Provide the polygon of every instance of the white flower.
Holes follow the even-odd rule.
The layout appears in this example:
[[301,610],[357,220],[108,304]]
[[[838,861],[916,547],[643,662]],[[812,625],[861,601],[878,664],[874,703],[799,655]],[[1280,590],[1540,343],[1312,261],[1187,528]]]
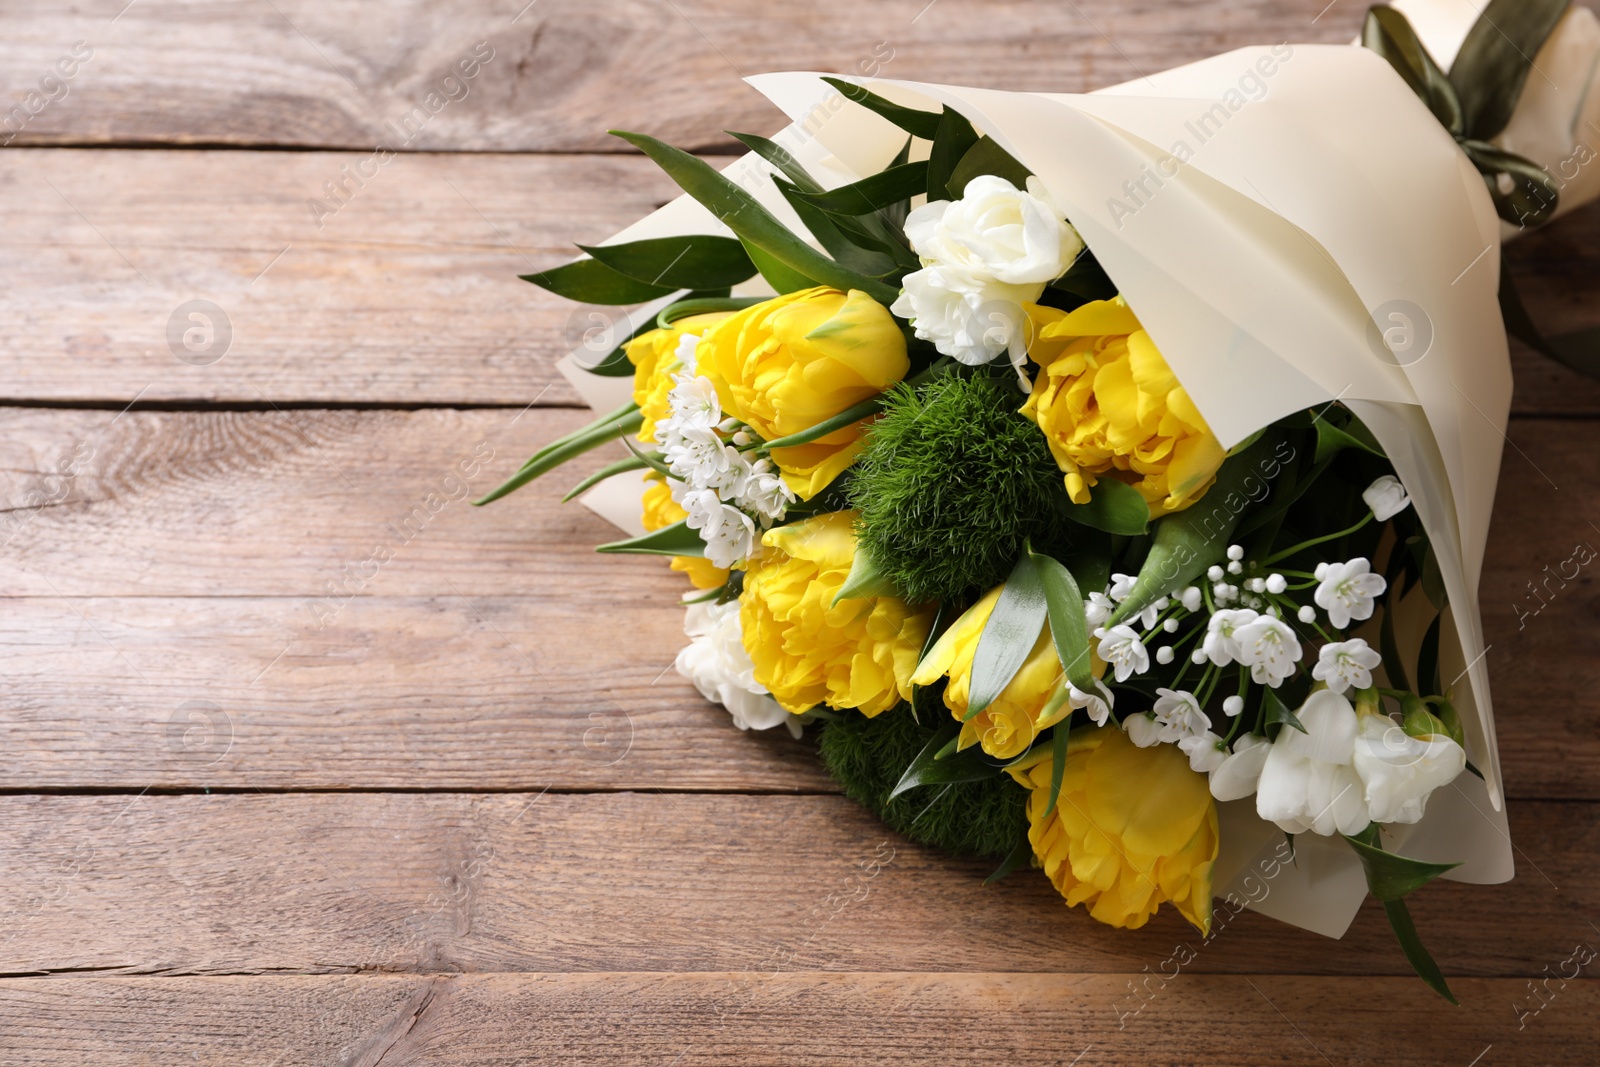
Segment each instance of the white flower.
[[[676,383],[668,393],[667,401],[671,418],[668,424],[672,431],[682,432],[684,428],[693,427],[709,432],[715,430],[722,419],[720,401],[711,379],[701,376],[697,377],[684,374],[675,376]],[[662,431],[658,426],[656,440],[661,441]]]
[[1234,655],[1239,662],[1251,668],[1252,679],[1257,683],[1277,687],[1293,673],[1302,655],[1302,650],[1295,632],[1280,619],[1269,615],[1262,615],[1234,630],[1233,637],[1239,649]]
[[957,269],[929,265],[902,278],[902,292],[889,309],[896,315],[911,320],[917,337],[931,341],[939,352],[972,366],[987,364],[1007,352],[1012,364],[1020,369],[1026,358],[1028,320],[1022,305],[1039,299],[1044,285],[1018,286],[968,276]]
[[1361,714],[1359,732],[1354,742],[1353,765],[1364,786],[1364,797],[1371,820],[1381,823],[1415,823],[1423,817],[1427,799],[1433,790],[1450,782],[1464,770],[1466,761],[1464,750],[1451,738],[1436,734],[1421,738],[1413,738],[1389,717],[1374,712]]
[[1201,650],[1206,658],[1219,667],[1224,667],[1241,658],[1241,648],[1236,636],[1238,628],[1253,622],[1259,617],[1256,611],[1248,609],[1218,610],[1209,618],[1206,635],[1202,641]]
[[1179,595],[1180,602],[1186,611],[1193,613],[1199,612],[1204,598],[1202,592],[1197,586],[1188,586]]
[[688,492],[680,503],[688,513],[686,523],[689,528],[698,531],[705,544],[705,555],[715,566],[727,568],[749,556],[756,546],[757,539],[755,523],[743,511],[723,503],[712,488]]
[[1252,734],[1246,734],[1234,743],[1233,751],[1210,772],[1210,789],[1214,798],[1219,801],[1239,800],[1256,792],[1263,767],[1272,746],[1265,738]]
[[686,612],[684,630],[692,640],[675,658],[676,671],[692,682],[706,699],[723,704],[740,730],[764,730],[782,724],[797,738],[801,735],[802,717],[785,711],[753,677],[753,664],[741,638],[740,607],[736,600],[725,604],[699,603],[690,605]]
[[1188,757],[1192,771],[1200,773],[1210,773],[1220,767],[1228,756],[1226,745],[1222,737],[1208,730],[1202,733],[1180,739],[1177,743],[1178,747]]
[[675,352],[675,358],[678,365],[678,373],[691,376],[696,374],[697,365],[696,354],[698,345],[701,339],[701,335],[683,334],[679,338]]
[[1362,494],[1362,498],[1371,510],[1378,521],[1386,521],[1410,506],[1411,501],[1404,487],[1394,475],[1384,475],[1375,480]]
[[1093,691],[1087,692],[1080,690],[1070,682],[1067,682],[1070,707],[1074,710],[1085,709],[1090,719],[1098,726],[1104,726],[1108,719],[1115,700],[1112,693],[1102,682],[1095,680]]
[[1257,788],[1257,813],[1262,819],[1271,821],[1288,833],[1314,832],[1327,836],[1335,833],[1356,834],[1370,823],[1364,786],[1352,763],[1358,727],[1356,712],[1346,698],[1328,689],[1312,693],[1296,714],[1306,733],[1284,725],[1265,758]]
[[1121,724],[1129,738],[1137,747],[1147,748],[1163,742],[1163,733],[1167,728],[1157,721],[1153,713],[1148,711],[1133,714],[1126,717]]
[[1149,656],[1137,632],[1123,623],[1109,629],[1100,628],[1093,632],[1100,640],[1096,651],[1104,662],[1113,666],[1116,680],[1121,683],[1134,674],[1141,674],[1149,670]]
[[1323,645],[1319,652],[1318,662],[1312,671],[1313,678],[1327,683],[1332,692],[1341,693],[1350,688],[1365,689],[1373,685],[1371,670],[1381,664],[1383,658],[1364,641],[1358,638],[1342,642],[1333,642]]
[[1039,179],[1030,176],[1024,192],[1002,177],[982,174],[968,182],[959,200],[930,202],[910,212],[904,223],[905,235],[925,265],[958,269],[975,277],[1015,285],[1043,285],[1062,275],[1085,246],[1079,236],[1063,217]]
[[782,519],[788,506],[796,501],[796,497],[769,459],[762,458],[749,467],[749,472],[737,497],[733,502],[755,513],[767,525]]
[[1173,742],[1210,731],[1210,722],[1195,696],[1191,692],[1159,688],[1152,712],[1156,721],[1163,726],[1162,742]]
[[1109,598],[1113,601],[1119,603],[1130,595],[1137,581],[1137,576],[1114,572],[1111,576],[1111,584],[1109,588]]
[[750,469],[743,455],[723,441],[714,428],[681,425],[674,422],[665,429],[658,427],[657,438],[662,444],[663,459],[673,475],[686,483],[691,491],[709,488],[724,490],[727,495],[737,495]]
[[1365,558],[1356,558],[1343,563],[1319,564],[1316,573],[1319,583],[1314,593],[1315,603],[1326,611],[1333,626],[1342,629],[1349,626],[1351,620],[1366,620],[1373,614],[1375,599],[1386,590],[1386,580],[1380,575],[1370,573],[1370,562]]
[[1097,592],[1091,592],[1085,606],[1085,617],[1090,627],[1101,627],[1109,617],[1115,606],[1113,602],[1105,593]]

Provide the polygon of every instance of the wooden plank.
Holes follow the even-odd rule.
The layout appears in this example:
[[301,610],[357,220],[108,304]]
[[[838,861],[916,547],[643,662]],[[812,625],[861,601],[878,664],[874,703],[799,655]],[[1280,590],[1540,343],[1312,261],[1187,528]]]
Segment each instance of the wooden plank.
[[[14,598],[0,617],[8,689],[0,699],[14,738],[7,783],[14,788],[182,786],[516,788],[829,788],[808,752],[784,739],[740,735],[668,668],[683,640],[677,599],[687,586],[658,559],[598,557],[590,549],[615,531],[578,504],[558,505],[559,493],[603,458],[595,456],[485,509],[470,508],[462,494],[482,492],[542,442],[579,425],[585,414],[571,410],[180,413],[10,410],[0,445],[0,594]],[[1577,545],[1596,542],[1583,487],[1600,479],[1600,424],[1560,420],[1515,421],[1481,590],[1502,750],[1513,797],[1600,797],[1599,664],[1591,653],[1597,589],[1591,567],[1569,565]],[[168,746],[168,721],[192,699],[223,708],[234,746],[214,762]],[[591,713],[634,731],[635,747],[623,762],[583,745]]]
[[[12,213],[0,235],[0,271],[9,281],[0,304],[0,398],[125,405],[128,401],[371,404],[571,404],[576,395],[553,370],[554,359],[578,345],[596,312],[538,291],[515,277],[576,255],[571,242],[604,239],[673,196],[673,186],[638,157],[406,156],[393,158],[334,215],[315,216],[307,202],[368,157],[363,153],[56,151],[10,151],[0,156],[0,188],[28,198],[29,211]],[[1587,209],[1524,241],[1515,254],[1529,306],[1553,330],[1595,325],[1594,295],[1600,288],[1600,209]],[[1589,382],[1518,346],[1517,412],[1600,413],[1600,383]],[[228,345],[178,310],[196,299],[213,303],[228,326]],[[195,351],[181,344],[189,327]]]
[[[644,793],[426,793],[31,796],[0,797],[1,974],[60,974],[84,970],[136,974],[518,971],[723,971],[806,970],[1162,972],[1162,967],[1209,973],[1409,974],[1380,909],[1370,903],[1338,943],[1247,911],[1227,920],[1208,943],[1168,908],[1139,931],[1115,930],[1066,907],[1042,874],[1025,869],[991,888],[981,885],[995,863],[953,858],[903,840],[845,797]],[[1438,882],[1410,899],[1416,924],[1449,975],[1538,977],[1581,941],[1600,943],[1585,917],[1596,913],[1600,826],[1590,802],[1514,802],[1510,810],[1519,877],[1498,887]]]
[[[1360,7],[1319,15],[1320,0],[1127,4],[1097,0],[1064,6],[1046,1],[896,0],[868,5],[812,0],[778,6],[698,0],[651,6],[604,0],[577,5],[469,0],[387,7],[351,19],[343,8],[304,0],[280,0],[270,5],[95,6],[87,10],[39,8],[10,16],[0,64],[11,73],[6,105],[21,103],[77,40],[92,54],[48,103],[40,93],[10,128],[16,144],[160,142],[370,148],[377,143],[420,150],[591,151],[613,149],[607,128],[646,129],[687,145],[729,145],[726,129],[759,131],[771,124],[771,106],[740,81],[746,75],[773,70],[824,70],[1000,88],[1081,92],[1244,46],[1286,40],[1343,43],[1359,32]],[[465,58],[475,76],[462,80],[455,67]]]
[[0,981],[0,1037],[15,1064],[45,1067],[92,1063],[118,1067],[167,1062],[222,1067],[245,1063],[315,1064],[480,1067],[533,1063],[694,1067],[915,1064],[1126,1065],[1133,1067],[1231,1067],[1238,1064],[1374,1063],[1408,1065],[1502,1063],[1553,1066],[1589,1064],[1600,989],[1593,981],[1570,981],[1520,1030],[1511,1006],[1529,995],[1516,979],[1468,979],[1457,984],[1465,1009],[1451,1009],[1413,979],[1179,976],[1136,1018],[1122,1017],[1130,976],[1067,974],[800,974],[591,974],[134,979],[80,977],[47,981]]

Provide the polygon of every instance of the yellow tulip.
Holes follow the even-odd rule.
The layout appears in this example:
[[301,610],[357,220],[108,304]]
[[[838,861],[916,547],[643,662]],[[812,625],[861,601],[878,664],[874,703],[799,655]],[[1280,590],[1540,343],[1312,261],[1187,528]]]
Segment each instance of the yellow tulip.
[[1029,837],[1036,859],[1069,905],[1085,904],[1095,919],[1116,927],[1142,927],[1162,902],[1169,902],[1204,935],[1209,933],[1212,908],[1211,876],[1219,845],[1218,817],[1206,775],[1192,771],[1184,754],[1172,744],[1138,748],[1115,725],[1077,729],[1070,736],[1060,801],[1047,817],[1052,771],[1052,753],[1044,751],[1010,769],[1012,777],[1031,792],[1028,802]]
[[671,323],[669,327],[650,330],[623,344],[624,353],[634,366],[633,398],[641,410],[644,419],[637,437],[640,442],[655,444],[655,423],[669,414],[667,395],[673,385],[672,374],[681,366],[676,354],[681,338],[685,335],[700,336],[730,315],[726,311],[684,317]]
[[749,562],[741,598],[742,639],[754,665],[754,677],[786,709],[797,714],[823,702],[835,708],[856,708],[871,718],[910,696],[910,677],[931,625],[933,608],[915,610],[893,596],[833,600],[850,572],[855,552],[854,511],[831,512],[766,532],[763,552]]
[[1155,514],[1176,512],[1196,502],[1212,483],[1226,453],[1125,301],[1120,297],[1088,303],[1071,312],[1035,305],[1027,305],[1034,338],[1028,355],[1043,368],[1022,413],[1039,425],[1064,476],[1068,492],[1074,503],[1088,503],[1090,490],[1104,474],[1116,477],[1137,488]]
[[[686,519],[688,513],[672,498],[670,488],[660,474],[655,474],[642,497],[642,524],[649,533]],[[671,559],[671,568],[686,574],[694,586],[701,589],[719,588],[727,582],[729,570],[718,567],[703,557],[676,556]]]
[[[824,286],[785,294],[735,313],[704,336],[696,350],[697,372],[713,380],[724,412],[741,420],[767,441],[811,428],[902,380],[909,368],[904,335],[888,310],[860,291],[845,293]],[[809,444],[774,450],[771,456],[790,488],[802,499],[810,499],[853,462],[861,448],[865,419]]]
[[[1067,700],[1058,701],[1058,707],[1041,718],[1053,696],[1058,695],[1064,673],[1047,627],[1043,627],[1029,655],[1005,689],[979,714],[963,722],[957,746],[962,750],[977,742],[988,755],[1007,760],[1023,753],[1032,743],[1039,732],[1069,716],[1072,710]],[[948,675],[943,700],[957,721],[965,719],[968,703],[971,666],[982,633],[1004,586],[997,587],[955,621],[940,637],[911,677],[915,685],[926,686]]]

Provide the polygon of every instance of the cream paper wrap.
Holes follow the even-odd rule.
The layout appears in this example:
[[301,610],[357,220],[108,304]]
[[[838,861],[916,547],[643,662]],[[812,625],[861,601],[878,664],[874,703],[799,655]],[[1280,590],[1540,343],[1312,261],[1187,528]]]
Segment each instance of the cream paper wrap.
[[[1439,559],[1450,603],[1441,641],[1441,670],[1463,719],[1468,755],[1485,778],[1466,774],[1434,794],[1420,824],[1392,828],[1385,845],[1420,859],[1462,864],[1444,877],[1478,884],[1505,881],[1514,874],[1476,600],[1511,394],[1507,343],[1496,300],[1500,243],[1516,232],[1497,218],[1482,179],[1430,112],[1380,57],[1357,46],[1282,45],[1243,49],[1086,95],[1008,92],[857,78],[883,96],[926,109],[948,104],[1036,173],[1124,295],[1226,447],[1285,415],[1338,400],[1347,404],[1379,438],[1413,500]],[[1343,841],[1299,834],[1293,865],[1268,863],[1283,834],[1256,816],[1252,799],[1221,805],[1223,845],[1215,871],[1216,896],[1328,936],[1342,937],[1367,893],[1360,865]],[[795,121],[774,138],[829,188],[856,180],[889,165],[905,134],[834,93],[816,74],[786,73],[748,79]],[[1591,91],[1600,30],[1589,11],[1574,8],[1535,60],[1537,69],[1502,141],[1556,171],[1578,143],[1589,143],[1599,94]],[[1400,0],[1430,50],[1446,68],[1480,7],[1466,0]],[[607,243],[679,234],[729,232],[697,202],[682,196]],[[639,479],[624,475],[595,487],[583,502],[627,532],[639,533]],[[806,231],[770,182],[771,167],[751,154],[723,170],[803,237]],[[628,400],[631,380],[590,376],[569,356],[560,369],[593,408],[609,410]],[[1581,172],[1562,189],[1563,212],[1600,193],[1600,174]],[[1415,331],[1399,359],[1381,344],[1380,327]]]

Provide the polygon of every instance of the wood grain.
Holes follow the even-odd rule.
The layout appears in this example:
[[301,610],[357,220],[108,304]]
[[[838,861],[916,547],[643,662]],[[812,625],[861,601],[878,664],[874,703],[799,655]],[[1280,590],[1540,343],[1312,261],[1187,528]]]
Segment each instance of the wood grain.
[[[11,16],[0,64],[10,74],[7,104],[16,103],[80,39],[93,49],[63,98],[44,107],[17,132],[14,144],[211,143],[369,149],[377,143],[422,150],[613,151],[607,128],[645,129],[687,146],[730,145],[724,129],[762,131],[772,123],[772,108],[740,78],[770,70],[820,70],[1012,89],[1081,92],[1241,47],[1285,40],[1343,43],[1358,34],[1360,6],[1320,14],[1321,0],[1123,4],[1108,0],[1062,5],[1046,0],[897,0],[853,5],[821,0],[772,5],[736,0],[675,0],[670,4],[593,0],[404,2],[379,6],[280,0],[269,5],[137,4],[111,21],[123,4],[117,0],[64,10],[36,8]],[[473,79],[444,83],[482,41],[493,54]],[[439,95],[419,129],[395,129],[431,92]]]
[[[371,153],[15,150],[0,154],[0,194],[29,208],[10,215],[0,235],[0,271],[9,281],[0,301],[0,398],[122,405],[139,402],[520,405],[576,403],[576,395],[552,369],[556,358],[577,346],[601,309],[572,305],[516,278],[576,256],[573,242],[604,239],[676,195],[674,187],[643,158],[425,155],[395,156],[334,215],[314,216],[307,203]],[[1600,285],[1600,206],[1591,206],[1522,241],[1514,250],[1530,311],[1553,331],[1600,325],[1593,297]],[[1600,386],[1517,346],[1515,410],[1522,413],[1600,414]],[[220,354],[220,333],[194,335],[199,352],[173,346],[168,329],[202,325],[177,311],[194,300],[211,301],[226,318],[231,340]]]
[[[906,842],[843,797],[648,793],[304,794],[17,796],[0,799],[0,853],[5,906],[0,912],[0,974],[56,975],[84,971],[155,975],[366,972],[890,970],[1151,973],[1232,973],[1410,974],[1380,910],[1370,900],[1345,939],[1334,942],[1247,911],[1227,920],[1208,943],[1169,908],[1138,932],[1110,928],[1065,905],[1041,873],[1025,869],[992,887],[981,885],[995,863],[962,860]],[[1600,945],[1587,920],[1600,906],[1595,870],[1600,834],[1592,803],[1520,802],[1510,808],[1519,875],[1503,886],[1435,882],[1409,900],[1417,925],[1448,975],[1540,977],[1582,942]]]
[[[687,586],[659,560],[593,554],[615,531],[578,504],[559,505],[559,494],[601,457],[595,456],[482,510],[466,504],[544,442],[580,424],[577,411],[309,411],[177,413],[5,409],[0,447],[0,593],[14,598],[0,618],[7,687],[0,699],[14,741],[7,783],[14,788],[183,786],[513,788],[830,788],[806,749],[779,738],[743,736],[669,668],[683,640],[677,599]],[[1578,545],[1600,541],[1590,486],[1600,479],[1600,424],[1563,420],[1515,420],[1481,589],[1501,744],[1511,796],[1600,797],[1600,663],[1592,653],[1600,600],[1591,566],[1564,583],[1558,576]],[[219,758],[168,743],[172,718],[191,700],[222,708],[233,745]],[[628,759],[612,762],[621,736],[633,738]]]
[[622,1062],[698,1067],[784,1067],[899,1064],[1127,1065],[1131,1067],[1231,1067],[1246,1064],[1373,1064],[1426,1065],[1484,1063],[1546,1067],[1589,1064],[1600,989],[1592,980],[1568,982],[1521,1030],[1512,1005],[1529,997],[1524,980],[1470,978],[1456,983],[1464,1007],[1442,1006],[1421,984],[1403,979],[1180,975],[1130,1019],[1129,976],[1082,974],[918,974],[785,972],[774,974],[582,974],[240,978],[66,978],[46,982],[0,981],[0,1037],[17,1067],[94,1063],[117,1067],[173,1062],[221,1067],[244,1063],[481,1067],[537,1063],[609,1066]]

